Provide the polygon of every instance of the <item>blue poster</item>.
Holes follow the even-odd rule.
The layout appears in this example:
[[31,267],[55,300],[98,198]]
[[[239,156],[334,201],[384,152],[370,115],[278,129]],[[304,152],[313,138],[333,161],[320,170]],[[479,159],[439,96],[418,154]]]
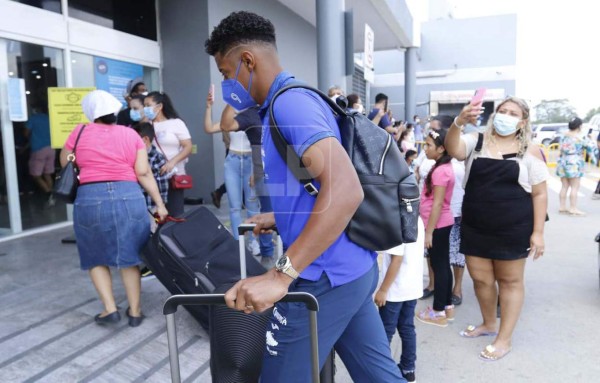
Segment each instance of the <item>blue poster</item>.
[[99,57],[94,57],[95,79],[95,84],[97,89],[105,90],[114,96],[126,106],[126,102],[124,98],[127,89],[127,85],[130,80],[143,77],[143,66],[138,64],[134,64],[126,62]]

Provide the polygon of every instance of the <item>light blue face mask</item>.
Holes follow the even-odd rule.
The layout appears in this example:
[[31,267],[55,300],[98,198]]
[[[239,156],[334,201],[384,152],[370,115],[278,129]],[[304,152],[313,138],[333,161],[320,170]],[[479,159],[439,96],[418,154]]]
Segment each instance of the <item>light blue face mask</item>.
[[520,120],[519,118],[505,114],[496,113],[494,117],[493,124],[495,130],[498,135],[503,136],[508,136],[516,132],[518,128],[517,127]]
[[142,115],[140,111],[139,110],[131,109],[130,110],[130,116],[131,120],[137,122],[141,120],[142,119]]
[[154,107],[152,106],[146,106],[148,107],[144,107],[144,114],[148,119],[152,121],[153,120],[157,117],[157,113],[154,111]]
[[241,58],[236,71],[235,78],[223,80],[221,84],[222,90],[223,100],[228,104],[238,111],[242,111],[258,104],[252,97],[250,94],[250,88],[251,90],[253,72],[250,72],[248,90],[244,89],[243,85],[237,80],[240,69],[241,67],[242,61]]

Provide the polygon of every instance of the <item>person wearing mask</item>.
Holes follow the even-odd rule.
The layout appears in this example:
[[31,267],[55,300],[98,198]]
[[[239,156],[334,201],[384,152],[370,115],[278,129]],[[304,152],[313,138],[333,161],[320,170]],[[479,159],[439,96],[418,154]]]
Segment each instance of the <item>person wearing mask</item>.
[[[153,91],[144,98],[144,114],[152,123],[154,127],[156,136],[155,140],[158,148],[163,154],[168,161],[161,170],[161,174],[167,174],[173,172],[178,175],[186,174],[185,164],[192,151],[192,143],[190,134],[186,125],[179,117],[170,99],[166,93]],[[171,182],[169,188],[167,208],[173,217],[181,216],[184,211],[184,190],[175,188]]]
[[418,156],[416,151],[411,149],[410,149],[406,151],[405,156],[405,160],[408,166],[409,166],[409,170],[414,174],[415,171],[414,166],[414,162]]
[[[230,139],[230,144],[224,166],[224,176],[229,206],[232,234],[237,241],[239,235],[236,228],[242,223],[242,206],[246,207],[248,218],[260,213],[263,200],[258,198],[254,183],[255,169],[258,165],[262,171],[262,162],[260,158],[260,145],[262,124],[255,106],[238,113],[228,104],[222,113],[220,122],[213,124],[211,114],[215,96],[209,91],[207,96],[204,126],[205,132],[210,134],[222,132],[228,132]],[[262,234],[260,246],[254,238],[250,242],[250,247],[254,256],[262,255],[261,263],[266,266],[272,266],[273,254],[272,236]],[[267,193],[265,203],[266,212],[272,212]],[[264,173],[258,171],[259,182],[263,183]],[[255,159],[260,159],[260,165]]]
[[435,276],[433,300],[433,307],[428,307],[417,314],[416,318],[423,323],[446,328],[448,321],[454,320],[454,306],[451,299],[452,287],[452,275],[449,256],[449,246],[450,234],[454,221],[450,207],[455,180],[450,157],[444,145],[447,130],[441,129],[437,131],[433,130],[429,132],[423,147],[428,159],[435,161],[425,180],[423,192],[421,196],[420,214],[425,226],[425,246],[428,250],[429,259]]
[[117,116],[117,124],[124,126],[130,126],[133,124],[134,120],[133,121],[130,114],[131,110],[130,101],[133,97],[135,97],[139,95],[144,96],[148,94],[146,86],[141,77],[137,77],[129,81],[125,92],[124,97],[128,107],[120,111]]
[[149,122],[148,118],[144,115],[144,100],[145,96],[140,94],[131,97],[129,101],[130,113],[130,118],[132,122],[131,128],[135,126],[134,125],[143,123],[147,123]]
[[105,309],[94,318],[98,325],[116,324],[121,318],[113,296],[110,266],[119,269],[129,304],[126,314],[132,327],[139,326],[144,318],[141,311],[140,297],[141,287],[139,266],[140,262],[139,254],[148,239],[150,228],[146,204],[140,185],[149,194],[156,205],[157,213],[161,220],[166,219],[168,212],[163,202],[148,162],[147,150],[142,140],[134,130],[123,126],[115,125],[117,113],[121,107],[121,103],[109,93],[101,90],[94,90],[84,97],[82,104],[83,112],[91,123],[77,126],[69,136],[60,155],[60,163],[64,167],[71,155],[76,155],[75,161],[80,171],[79,177],[80,181],[73,211],[73,224],[82,271],[87,269]]
[[[497,106],[485,132],[461,135],[461,128],[468,122],[474,123],[483,110],[481,104],[465,106],[452,125],[446,139],[446,146],[450,155],[466,164],[465,177],[466,185],[462,211],[460,252],[465,254],[467,267],[473,280],[476,295],[484,322],[476,326],[470,326],[460,333],[463,337],[472,338],[487,335],[496,335],[495,340],[481,351],[479,357],[486,361],[497,361],[512,350],[512,336],[520,314],[524,299],[524,270],[527,257],[537,259],[544,255],[544,226],[547,208],[547,194],[546,183],[548,171],[539,148],[531,143],[531,133],[529,107],[525,101],[516,97],[508,97]],[[496,328],[496,313],[499,285],[500,315],[500,328]]]
[[398,141],[400,132],[398,128],[394,127],[392,123],[388,114],[387,104],[388,102],[388,96],[382,93],[376,94],[374,107],[368,115],[368,118],[371,120],[381,128],[385,130],[389,133],[393,135],[397,142]]
[[328,97],[329,97],[335,101],[337,98],[337,97],[345,95],[343,90],[340,86],[336,85],[334,85],[328,89]]
[[[585,163],[583,155],[585,149],[589,154],[594,152],[594,144],[587,136],[582,138],[581,133],[583,122],[580,118],[574,117],[568,124],[569,131],[562,137],[559,144],[560,152],[560,156],[557,162],[556,174],[561,180],[562,186],[559,195],[559,213],[566,214],[573,216],[585,216],[585,213],[577,208],[578,191],[579,191],[581,177],[583,177],[585,168]],[[567,210],[566,199],[570,188],[570,206]],[[590,156],[595,164],[595,156]]]
[[[263,129],[263,156],[265,176],[274,212],[253,217],[248,221],[256,223],[255,233],[277,226],[284,245],[285,253],[276,266],[260,276],[247,278],[235,284],[224,296],[228,307],[247,313],[262,312],[275,305],[267,334],[267,342],[262,364],[261,381],[268,382],[306,383],[311,380],[308,321],[306,308],[302,305],[278,301],[289,292],[305,292],[314,294],[319,302],[318,334],[320,367],[324,365],[326,357],[334,347],[355,382],[387,383],[406,382],[392,358],[386,335],[372,297],[378,281],[378,270],[375,253],[360,247],[349,240],[345,232],[346,226],[362,201],[363,193],[355,170],[340,141],[339,127],[331,110],[325,102],[312,91],[304,89],[291,89],[278,96],[272,111],[282,134],[303,161],[319,189],[317,196],[310,195],[299,181],[289,175],[289,169],[277,151],[269,129]],[[281,67],[277,51],[274,26],[270,21],[254,13],[241,11],[232,13],[216,26],[205,44],[206,52],[214,57],[218,68],[223,75],[224,102],[241,109],[259,104],[263,126],[268,126],[270,103],[277,91],[294,82],[295,78]]]
[[359,95],[355,93],[353,93],[347,96],[348,104],[348,109],[351,109],[352,111],[356,111],[359,113],[364,113],[364,105],[363,105]]

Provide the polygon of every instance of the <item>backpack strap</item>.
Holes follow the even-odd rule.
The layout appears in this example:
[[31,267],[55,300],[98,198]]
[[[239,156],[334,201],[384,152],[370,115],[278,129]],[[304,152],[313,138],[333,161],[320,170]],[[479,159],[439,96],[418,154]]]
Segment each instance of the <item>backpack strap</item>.
[[325,101],[334,113],[341,114],[346,112],[332,100],[319,90],[304,84],[293,84],[284,87],[278,91],[270,101],[269,109],[270,131],[273,142],[279,154],[296,179],[302,184],[307,193],[313,196],[317,196],[319,191],[313,182],[313,178],[306,168],[301,159],[293,149],[289,147],[289,144],[281,132],[276,122],[274,114],[274,103],[279,96],[286,91],[293,88],[300,88],[309,90],[315,93]]
[[471,167],[473,162],[481,153],[483,146],[484,137],[483,133],[479,132],[477,142],[473,152],[469,157],[466,163],[465,164],[465,176],[463,182],[463,189],[466,188],[470,172]]

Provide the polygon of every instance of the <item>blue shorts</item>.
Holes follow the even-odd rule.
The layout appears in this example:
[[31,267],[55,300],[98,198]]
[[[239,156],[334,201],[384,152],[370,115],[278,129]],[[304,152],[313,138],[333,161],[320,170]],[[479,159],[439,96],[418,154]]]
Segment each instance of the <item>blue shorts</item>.
[[[319,347],[319,359],[321,369],[332,348],[336,350],[354,381],[378,383],[405,382],[392,358],[386,333],[372,297],[378,281],[378,267],[375,261],[373,267],[361,277],[349,283],[332,288],[329,280],[324,272],[317,282],[299,279],[292,283],[289,292],[301,291],[310,293],[317,297],[320,308],[318,315]],[[267,329],[267,343],[262,370],[261,383],[289,382],[307,383],[311,381],[310,341],[308,311],[304,305],[299,303],[277,303]]]
[[80,258],[81,269],[87,270],[97,266],[108,266],[123,268],[134,266],[141,263],[139,256],[140,251],[149,238],[150,232],[150,222],[145,200],[138,182],[104,182],[81,185],[78,189],[74,207],[74,228],[77,246]]

